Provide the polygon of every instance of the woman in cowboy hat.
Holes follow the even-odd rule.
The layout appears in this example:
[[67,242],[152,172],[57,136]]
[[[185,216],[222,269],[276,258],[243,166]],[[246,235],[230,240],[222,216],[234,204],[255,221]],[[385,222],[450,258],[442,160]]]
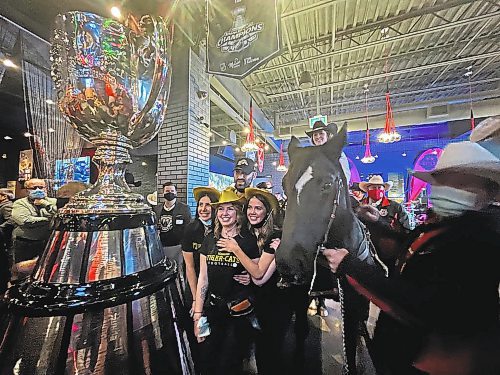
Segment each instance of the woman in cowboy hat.
[[239,247],[252,261],[257,262],[260,255],[256,238],[248,232],[243,211],[244,197],[240,198],[232,189],[228,188],[222,192],[218,202],[212,204],[216,212],[214,228],[214,234],[206,237],[200,250],[200,272],[198,280],[194,314],[195,328],[195,333],[200,343],[206,339],[200,335],[199,322],[202,316],[206,316],[210,325],[210,331],[202,350],[204,373],[211,374],[238,374],[242,372],[243,359],[247,357],[248,351],[258,326],[253,309],[254,300],[252,286],[241,284],[236,277],[246,269],[239,259],[225,248],[223,240],[235,240]]
[[500,160],[497,154],[472,141],[447,145],[434,170],[429,172],[413,172],[415,176],[431,184],[432,188],[430,196],[438,221],[420,226],[413,232],[406,251],[398,260],[396,272],[388,279],[349,256],[347,249],[327,250],[325,254],[333,271],[345,275],[358,290],[369,298],[382,309],[378,322],[373,343],[376,364],[381,374],[422,374],[415,367],[427,372],[445,374],[498,374],[500,369],[498,350],[500,346],[498,273],[500,234],[498,228],[498,214],[483,210],[500,191]]
[[274,259],[281,235],[281,231],[275,226],[275,220],[279,215],[279,203],[276,197],[266,190],[257,188],[245,188],[246,214],[250,231],[256,236],[260,254],[260,260],[256,263],[242,251],[234,239],[219,240],[219,245],[236,255],[251,275],[254,283],[260,287],[256,291],[257,315],[262,329],[258,338],[256,350],[257,367],[260,374],[275,374],[283,365],[281,358],[283,343],[291,314],[289,314],[288,303],[285,292],[276,286],[279,280]]
[[186,290],[186,306],[189,306],[191,301],[191,308],[190,315],[193,315],[196,292],[200,265],[200,256],[199,252],[205,237],[212,233],[212,223],[214,216],[214,210],[211,204],[218,202],[221,193],[216,189],[212,187],[197,187],[193,189],[193,194],[197,204],[195,217],[186,227],[181,243],[181,247],[184,260],[187,281],[188,281],[189,290]]

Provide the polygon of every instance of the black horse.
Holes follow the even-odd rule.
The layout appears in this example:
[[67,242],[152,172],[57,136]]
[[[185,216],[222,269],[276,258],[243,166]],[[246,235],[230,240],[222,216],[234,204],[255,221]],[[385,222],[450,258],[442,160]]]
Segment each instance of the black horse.
[[[318,253],[321,245],[330,248],[342,247],[348,249],[352,255],[370,264],[376,265],[369,243],[364,225],[356,218],[351,207],[347,182],[341,167],[339,160],[346,137],[346,128],[343,126],[339,134],[322,146],[301,148],[297,139],[293,138],[288,148],[290,166],[283,180],[283,186],[288,199],[281,244],[276,254],[277,268],[285,285],[310,285],[316,270]],[[344,297],[344,334],[345,352],[350,375],[355,373],[355,357],[359,323],[366,321],[368,310],[368,301],[355,292],[347,283],[341,280]]]

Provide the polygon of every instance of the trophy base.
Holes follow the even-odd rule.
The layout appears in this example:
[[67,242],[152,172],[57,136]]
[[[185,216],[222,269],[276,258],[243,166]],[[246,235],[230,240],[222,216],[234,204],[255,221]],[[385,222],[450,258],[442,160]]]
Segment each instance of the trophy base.
[[75,215],[57,214],[52,235],[29,281],[9,288],[6,300],[7,311],[0,323],[0,374],[37,374],[195,374],[190,346],[194,339],[187,329],[192,322],[184,305],[176,263],[164,257],[154,221],[154,214]]

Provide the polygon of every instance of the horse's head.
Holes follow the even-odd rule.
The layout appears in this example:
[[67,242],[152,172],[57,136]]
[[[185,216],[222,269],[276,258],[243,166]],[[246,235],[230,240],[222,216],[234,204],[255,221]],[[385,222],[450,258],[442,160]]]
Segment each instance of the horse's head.
[[347,185],[339,160],[346,137],[346,128],[344,125],[339,134],[321,146],[301,148],[298,140],[294,137],[289,145],[288,150],[290,161],[289,169],[283,179],[283,188],[288,198],[281,243],[276,255],[278,270],[285,281],[295,284],[304,284],[310,282],[313,272],[314,260],[318,244],[322,243],[332,214],[335,200],[340,197],[339,208],[347,206]]

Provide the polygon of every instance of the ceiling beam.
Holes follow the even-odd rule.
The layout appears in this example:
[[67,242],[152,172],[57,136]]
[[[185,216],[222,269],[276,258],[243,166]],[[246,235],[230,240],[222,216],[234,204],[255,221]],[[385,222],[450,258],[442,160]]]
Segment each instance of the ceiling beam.
[[[474,2],[478,0],[447,0],[440,4],[429,7],[424,7],[397,15],[392,17],[379,20],[357,26],[346,30],[336,31],[336,38],[339,39],[354,34],[373,29],[378,29],[384,26],[388,26],[396,24],[406,20],[430,14]],[[326,34],[326,35],[297,43],[292,45],[293,51],[322,43],[329,43],[332,34]]]
[[328,58],[377,46],[381,45],[405,40],[409,38],[418,37],[433,33],[442,32],[454,28],[467,25],[474,23],[491,19],[500,16],[500,11],[498,11],[466,19],[457,21],[446,24],[415,31],[405,34],[383,39],[368,43],[354,46],[325,53],[298,59],[294,61],[286,62],[274,66],[261,68],[257,72],[263,73],[294,66],[295,65]]
[[329,0],[325,1],[321,1],[310,4],[300,8],[289,10],[291,11],[283,12],[280,19],[284,20],[291,17],[296,16],[312,11],[321,9],[339,2],[345,1],[347,0]]
[[468,56],[466,57],[429,64],[394,71],[384,72],[367,76],[360,77],[348,80],[324,84],[308,89],[297,89],[274,94],[269,94],[267,98],[277,98],[294,94],[302,93],[308,91],[313,91],[317,89],[324,89],[350,84],[369,81],[371,80],[385,78],[395,76],[426,70],[462,63],[476,61],[474,60],[488,59],[493,57],[500,56],[500,51],[496,51],[494,52],[487,53],[480,55]]
[[[430,47],[404,52],[389,56],[393,65],[405,60],[409,60],[423,54],[427,56],[433,51],[437,51],[440,53],[445,53],[456,49],[457,44],[469,43],[473,38],[463,40],[455,40],[449,43],[441,45],[435,45]],[[338,72],[345,70],[349,70],[353,68],[363,67],[365,71],[367,67],[380,62],[385,64],[388,58],[384,56],[380,58],[338,66],[321,71],[317,74],[330,76],[333,71]],[[295,78],[287,78],[282,80],[278,80],[246,86],[248,90],[253,91],[265,89],[266,87],[295,82]],[[476,43],[484,42],[495,43],[499,41],[500,33],[492,35],[486,35],[475,39]]]
[[[460,83],[444,85],[421,89],[416,90],[402,91],[391,93],[391,98],[409,95],[413,95],[430,92],[452,89],[463,87],[468,87],[469,85],[468,81]],[[365,98],[352,99],[349,99],[345,101],[335,103],[331,103],[325,104],[320,106],[320,108],[331,108],[337,106],[347,105],[354,104],[361,104],[365,102]],[[313,106],[310,106],[306,108],[297,109],[293,110],[279,111],[279,115],[284,115],[293,113],[302,112],[305,110],[313,110],[317,107]],[[491,83],[500,81],[500,77],[496,77],[494,78],[486,79],[475,81],[471,84],[475,85],[479,85]],[[370,96],[368,98],[368,102],[371,102],[381,100],[385,100],[385,93],[384,95]],[[448,98],[442,98],[445,100]]]

